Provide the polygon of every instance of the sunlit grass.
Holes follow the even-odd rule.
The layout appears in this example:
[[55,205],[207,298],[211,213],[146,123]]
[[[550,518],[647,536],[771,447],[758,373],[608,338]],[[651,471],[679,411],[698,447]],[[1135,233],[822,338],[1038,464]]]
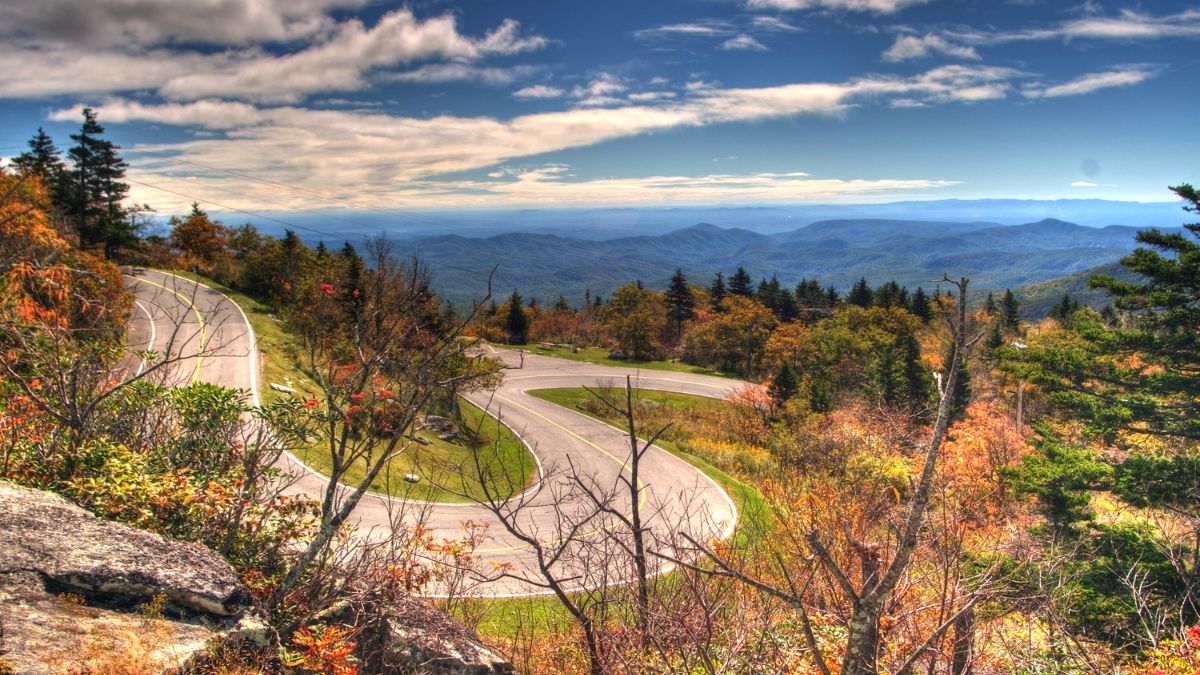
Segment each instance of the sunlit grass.
[[577,348],[567,347],[548,347],[535,344],[527,345],[513,345],[495,344],[497,348],[518,350],[536,354],[556,357],[574,361],[592,363],[605,366],[678,372],[733,378],[738,378],[738,375],[676,361],[667,361],[661,360],[645,361],[630,359],[618,360],[607,358],[612,350],[596,347]]
[[[478,475],[474,467],[475,453],[487,474],[512,476],[516,491],[529,487],[536,479],[536,464],[525,446],[508,428],[469,402],[461,401],[461,416],[458,436],[450,441],[440,439],[430,430],[420,431],[415,435],[428,443],[411,442],[406,450],[391,460],[370,485],[371,491],[414,500],[457,503],[465,503],[484,496],[479,481],[468,480],[468,476]],[[313,469],[327,476],[332,465],[328,442],[321,440],[298,452],[297,456]],[[358,485],[366,475],[366,463],[359,459],[347,469],[342,482],[349,485]],[[405,481],[406,474],[417,475],[421,479],[415,484]]]

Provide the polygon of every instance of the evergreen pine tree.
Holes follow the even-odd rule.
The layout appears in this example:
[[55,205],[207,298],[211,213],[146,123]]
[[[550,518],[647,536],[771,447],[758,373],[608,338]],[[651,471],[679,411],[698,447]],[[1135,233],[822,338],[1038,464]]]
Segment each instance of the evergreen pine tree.
[[523,305],[521,295],[514,289],[509,301],[509,306],[505,321],[508,344],[523,345],[527,343],[530,325],[530,321]]
[[[950,419],[951,423],[964,419],[972,395],[969,371],[966,364],[965,354],[959,353],[959,371],[956,380]],[[944,360],[945,366],[943,373],[943,382],[948,377],[955,354],[955,346],[952,342]]]
[[1019,330],[1020,326],[1019,304],[1011,290],[1012,289],[1006,289],[1002,302],[1001,309],[1004,328],[1011,332],[1015,332]]
[[736,272],[730,279],[728,290],[730,294],[746,297],[751,297],[754,295],[752,285],[752,281],[750,276],[743,267],[739,266]]
[[872,304],[879,307],[886,308],[896,307],[901,305],[901,290],[898,284],[894,281],[889,281],[880,286],[872,295]]
[[552,309],[555,314],[567,314],[571,312],[570,306],[563,295],[560,295]]
[[119,147],[102,138],[105,129],[98,123],[95,111],[86,107],[83,111],[84,121],[79,132],[70,136],[76,144],[67,152],[73,164],[69,173],[70,199],[64,199],[65,213],[76,226],[83,246],[103,245],[106,256],[111,256],[117,247],[132,244],[136,239],[134,227],[125,216],[122,203],[129,190],[128,184],[121,182],[128,164],[116,154]]
[[873,298],[873,293],[864,276],[854,284],[847,298],[848,304],[860,307],[866,308],[871,306]]
[[928,412],[928,406],[932,391],[932,379],[928,369],[922,361],[919,342],[914,334],[908,333],[898,339],[898,346],[903,362],[904,398],[912,410],[923,413]]
[[777,407],[781,407],[799,392],[799,380],[791,364],[785,362],[772,379],[768,392]]
[[60,152],[52,140],[45,132],[43,128],[39,127],[36,134],[28,141],[29,150],[11,159],[12,166],[21,174],[39,176],[47,186],[52,188],[57,186],[61,176],[65,169]]
[[986,298],[984,310],[988,316],[995,316],[998,310],[998,307],[992,292],[989,292]]
[[717,272],[710,288],[710,305],[715,310],[719,309],[722,301],[725,297],[727,292],[724,280],[724,276],[722,272]]
[[928,323],[932,317],[932,312],[930,300],[922,287],[918,287],[911,297],[909,303],[909,309],[912,314],[920,319],[924,323]]
[[[350,321],[356,324],[361,317],[361,312],[364,302],[363,276],[365,271],[365,266],[361,257],[351,243],[346,241],[340,253],[342,259],[344,272],[341,294],[342,300],[350,315]],[[292,245],[299,244],[298,236]]]
[[835,286],[831,285],[826,289],[825,296],[826,294],[826,307],[834,307],[840,302],[840,296]]
[[789,322],[794,320],[798,317],[799,313],[793,294],[786,288],[779,289],[776,315],[782,322]]
[[681,268],[677,268],[671,279],[664,298],[668,319],[673,323],[676,339],[682,334],[682,327],[685,322],[695,317],[695,300],[690,287]]
[[989,350],[993,352],[1004,345],[1004,339],[1002,323],[999,319],[993,320],[986,345]]

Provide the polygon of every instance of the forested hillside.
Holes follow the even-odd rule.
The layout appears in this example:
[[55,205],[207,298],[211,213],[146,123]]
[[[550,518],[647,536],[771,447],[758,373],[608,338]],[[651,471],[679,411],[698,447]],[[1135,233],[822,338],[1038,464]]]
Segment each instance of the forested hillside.
[[863,219],[820,221],[796,230],[767,235],[741,229],[701,224],[661,235],[630,237],[596,241],[557,235],[512,233],[488,237],[452,235],[405,240],[400,243],[435,267],[434,286],[450,300],[464,303],[477,295],[476,281],[495,266],[494,281],[499,288],[519,287],[527,295],[547,303],[561,294],[577,305],[587,292],[606,294],[633,278],[652,288],[665,289],[671,270],[681,266],[692,277],[703,278],[741,266],[789,284],[814,276],[844,292],[859,278],[890,279],[914,288],[940,276],[942,270],[954,269],[970,276],[976,289],[999,289],[1043,282],[1112,262],[1134,249],[1136,228],[1119,226],[1091,228],[1051,219],[1012,227],[983,222],[965,223]]

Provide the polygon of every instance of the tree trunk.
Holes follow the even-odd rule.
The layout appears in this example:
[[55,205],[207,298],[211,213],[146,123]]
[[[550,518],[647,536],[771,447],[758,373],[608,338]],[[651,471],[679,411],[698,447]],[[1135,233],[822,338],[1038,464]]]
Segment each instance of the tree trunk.
[[844,675],[878,675],[877,651],[879,640],[879,618],[880,608],[872,606],[859,606],[852,617],[847,638],[847,649],[840,672]]
[[954,623],[954,633],[952,645],[952,675],[969,675],[973,672],[974,652],[974,644],[976,617],[973,607],[961,615]]

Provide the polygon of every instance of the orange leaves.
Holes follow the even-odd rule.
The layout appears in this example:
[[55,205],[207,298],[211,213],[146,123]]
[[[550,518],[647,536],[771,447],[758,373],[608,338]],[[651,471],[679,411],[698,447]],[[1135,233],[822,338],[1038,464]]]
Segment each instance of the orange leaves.
[[285,650],[282,661],[287,667],[299,668],[302,672],[324,675],[356,675],[359,671],[353,655],[356,644],[353,639],[356,631],[348,627],[339,625],[326,626],[319,624],[300,628],[292,637],[292,643],[298,650]]

